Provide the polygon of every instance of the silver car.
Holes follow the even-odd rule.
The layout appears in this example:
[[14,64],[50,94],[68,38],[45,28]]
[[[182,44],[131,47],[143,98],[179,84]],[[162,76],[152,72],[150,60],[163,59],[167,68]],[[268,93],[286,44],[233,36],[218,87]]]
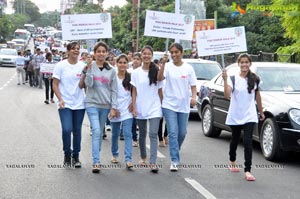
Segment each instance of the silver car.
[[15,49],[6,48],[2,48],[1,50],[0,48],[0,66],[9,66],[16,67],[17,50]]

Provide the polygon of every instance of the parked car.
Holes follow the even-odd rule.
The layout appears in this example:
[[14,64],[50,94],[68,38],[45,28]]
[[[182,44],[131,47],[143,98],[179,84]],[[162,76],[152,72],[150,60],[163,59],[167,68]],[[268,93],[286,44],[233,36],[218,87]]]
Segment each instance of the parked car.
[[1,50],[0,48],[0,66],[10,66],[15,67],[16,65],[16,64],[17,50],[15,49],[6,48],[2,48]]
[[[191,65],[194,69],[196,75],[197,81],[197,86],[196,84],[197,90],[198,91],[199,91],[201,86],[202,85],[206,82],[210,80],[220,72],[221,72],[222,69],[219,63],[215,61],[206,60],[202,59],[183,59],[183,62],[185,62]],[[191,107],[190,113],[198,113],[197,107],[195,106],[196,107]],[[191,97],[191,93],[190,91],[190,95]]]
[[7,48],[15,48],[16,42],[12,41],[7,41]]
[[0,44],[0,49],[5,48],[7,48],[7,44],[1,43]]
[[27,45],[27,41],[23,39],[13,39],[14,40],[11,40],[17,44],[23,45],[25,49]]
[[[265,62],[252,62],[251,70],[260,76],[260,85],[263,109],[264,113],[266,117],[264,121],[260,121],[256,127],[253,136],[253,140],[260,142],[262,152],[265,158],[270,161],[282,159],[288,151],[293,151],[300,152],[300,68],[300,64]],[[197,107],[199,116],[202,118],[202,130],[205,136],[212,137],[218,137],[222,130],[232,131],[225,123],[230,101],[224,97],[224,92],[223,79],[221,73],[201,87],[199,94]],[[228,76],[238,73],[239,69],[236,63],[227,67]]]

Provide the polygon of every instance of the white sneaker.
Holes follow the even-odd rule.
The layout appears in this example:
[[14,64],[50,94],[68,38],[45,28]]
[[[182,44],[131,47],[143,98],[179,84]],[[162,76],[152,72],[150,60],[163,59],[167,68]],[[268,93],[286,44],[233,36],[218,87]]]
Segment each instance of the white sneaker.
[[170,169],[170,171],[174,171],[174,172],[178,171],[178,164],[174,162],[171,162]]

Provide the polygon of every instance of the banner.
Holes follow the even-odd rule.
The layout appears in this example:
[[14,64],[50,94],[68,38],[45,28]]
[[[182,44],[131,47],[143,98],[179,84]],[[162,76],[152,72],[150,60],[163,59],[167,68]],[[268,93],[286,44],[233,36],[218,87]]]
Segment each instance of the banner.
[[40,72],[46,74],[53,74],[54,68],[56,64],[54,63],[41,63],[40,68]]
[[191,15],[177,14],[172,13],[162,12],[147,10],[146,13],[146,18],[144,35],[147,36],[151,36],[163,38],[169,38],[187,40],[192,40],[194,23],[194,19],[195,17]]
[[247,51],[247,47],[246,40],[245,30],[244,26],[240,26],[238,27],[228,28],[212,30],[196,31],[197,47],[198,52],[198,56],[205,56],[223,54],[238,52],[243,52]]
[[62,35],[62,39],[65,40],[80,40],[91,39],[108,38],[112,38],[112,34],[111,17],[110,13],[103,13],[99,14],[89,14],[67,15],[61,15]]

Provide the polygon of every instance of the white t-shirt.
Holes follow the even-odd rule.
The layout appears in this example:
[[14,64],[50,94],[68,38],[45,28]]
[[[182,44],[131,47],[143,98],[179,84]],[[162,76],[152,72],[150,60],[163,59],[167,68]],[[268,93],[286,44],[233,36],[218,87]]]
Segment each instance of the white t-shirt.
[[117,108],[120,113],[120,117],[118,118],[113,118],[112,117],[111,122],[120,122],[133,117],[132,113],[128,110],[130,109],[128,108],[132,101],[131,95],[131,91],[129,90],[125,90],[124,86],[122,84],[123,79],[121,79],[117,78],[118,88],[118,97],[117,95],[118,104]]
[[193,67],[187,63],[183,63],[180,67],[176,66],[173,62],[166,63],[164,71],[165,83],[163,91],[163,96],[162,107],[169,109],[176,112],[190,113],[190,95],[189,90],[191,86],[196,86],[196,81],[197,81],[195,73]]
[[[257,123],[258,121],[258,117],[255,102],[255,90],[257,86],[256,83],[254,88],[249,95],[248,90],[248,88],[247,79],[245,78],[240,77],[239,75],[235,75],[235,88],[231,95],[231,97],[230,104],[225,124],[230,125],[242,125],[246,123],[253,122]],[[233,84],[230,77],[228,77],[228,84],[232,89],[233,85]]]
[[[56,64],[56,65],[53,72],[53,78],[55,78],[59,80],[59,89],[61,96],[65,103],[65,107],[74,110],[80,109],[84,109],[85,108],[84,103],[84,94],[83,89],[80,89],[79,84],[81,76],[81,73],[85,65],[81,62],[77,62],[79,63],[73,65],[69,63],[67,59]],[[59,109],[59,103],[57,103],[58,107]]]
[[158,81],[156,85],[154,84],[149,85],[148,71],[145,71],[140,67],[132,71],[131,80],[131,84],[136,87],[137,93],[136,101],[137,119],[149,119],[151,118],[162,117],[161,103],[160,100],[158,92],[159,89],[162,88],[162,83]]

